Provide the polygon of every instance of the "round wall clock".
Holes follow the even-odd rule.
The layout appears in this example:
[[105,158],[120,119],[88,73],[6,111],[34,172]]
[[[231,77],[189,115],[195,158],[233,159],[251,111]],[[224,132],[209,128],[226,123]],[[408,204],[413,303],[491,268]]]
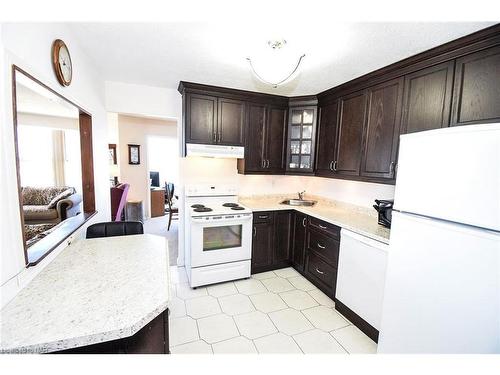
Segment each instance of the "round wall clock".
[[64,86],[68,86],[71,84],[72,76],[72,64],[70,54],[68,49],[65,43],[62,40],[58,39],[53,42],[52,49],[52,62],[55,73],[58,80],[60,84]]

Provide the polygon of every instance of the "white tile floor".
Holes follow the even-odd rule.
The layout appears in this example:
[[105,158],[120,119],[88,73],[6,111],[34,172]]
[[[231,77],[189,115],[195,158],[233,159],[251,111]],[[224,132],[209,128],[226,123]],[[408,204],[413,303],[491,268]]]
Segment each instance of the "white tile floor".
[[254,275],[250,279],[224,283],[195,289],[188,288],[186,273],[182,267],[171,266],[172,281],[175,285],[173,292],[175,296],[170,303],[170,344],[172,354],[244,353],[376,353],[376,344],[335,310],[333,301],[292,268],[288,268]]

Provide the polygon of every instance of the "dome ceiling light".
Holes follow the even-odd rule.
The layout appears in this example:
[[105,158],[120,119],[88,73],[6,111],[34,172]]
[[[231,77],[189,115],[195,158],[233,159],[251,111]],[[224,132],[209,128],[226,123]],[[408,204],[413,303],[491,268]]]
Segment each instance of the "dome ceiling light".
[[266,49],[256,57],[252,59],[248,56],[247,59],[253,72],[258,79],[267,84],[271,85],[275,88],[291,80],[298,73],[300,64],[305,56],[305,54],[300,55],[288,48],[286,40],[282,39],[268,41]]

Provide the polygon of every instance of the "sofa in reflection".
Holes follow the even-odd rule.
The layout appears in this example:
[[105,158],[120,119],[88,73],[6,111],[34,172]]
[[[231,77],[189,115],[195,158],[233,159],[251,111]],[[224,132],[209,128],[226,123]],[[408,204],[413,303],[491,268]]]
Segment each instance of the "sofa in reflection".
[[23,216],[25,225],[52,224],[57,224],[65,220],[70,217],[75,216],[81,212],[81,208],[82,196],[76,192],[75,188],[71,187],[28,187],[22,187]]

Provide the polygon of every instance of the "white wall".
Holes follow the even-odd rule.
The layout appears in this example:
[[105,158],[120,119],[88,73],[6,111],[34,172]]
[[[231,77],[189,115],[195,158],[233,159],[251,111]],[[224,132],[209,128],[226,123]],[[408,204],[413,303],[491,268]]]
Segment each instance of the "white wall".
[[108,112],[113,112],[123,114],[154,117],[175,120],[180,122],[182,111],[181,101],[182,99],[180,93],[176,90],[165,88],[140,85],[119,82],[105,81],[106,103],[106,108]]
[[[149,185],[148,150],[147,137],[153,135],[173,138],[177,138],[177,121],[163,120],[148,118],[143,118],[134,116],[118,115],[118,134],[119,140],[117,148],[119,148],[119,166],[120,172],[119,181],[131,184],[127,199],[136,200],[142,200],[146,218],[150,216],[150,190]],[[140,158],[141,164],[137,165],[128,165],[128,144],[136,144],[140,145]],[[174,164],[179,162],[177,160],[173,160]],[[165,165],[169,161],[165,160]]]
[[[25,268],[21,230],[14,152],[11,80],[11,65],[15,64],[80,106],[92,114],[93,126],[93,146],[96,206],[98,213],[91,222],[109,220],[109,192],[107,154],[107,134],[104,91],[104,82],[70,30],[64,24],[48,23],[10,23],[1,25],[0,32],[2,43],[0,50],[1,129],[0,161],[2,180],[0,187],[0,209],[1,215],[0,230],[1,290],[2,306],[33,278],[64,246],[60,247],[35,267]],[[72,58],[74,75],[71,86],[64,88],[59,85],[53,72],[50,56],[52,42],[59,37],[68,45]]]

